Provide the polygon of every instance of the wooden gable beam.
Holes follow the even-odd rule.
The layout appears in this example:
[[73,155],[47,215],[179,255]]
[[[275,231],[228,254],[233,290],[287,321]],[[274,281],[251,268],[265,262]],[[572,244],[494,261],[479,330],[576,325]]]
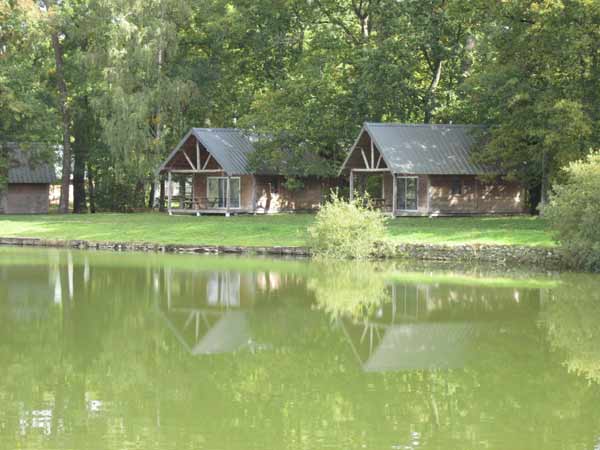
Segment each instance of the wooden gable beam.
[[187,153],[185,149],[182,149],[183,155],[184,153],[185,158],[192,169],[193,170],[197,170],[196,168],[187,154]]
[[368,160],[364,151],[365,150],[361,148],[361,154],[363,158],[365,164],[365,168],[369,169],[370,167]]
[[200,148],[198,140],[196,138],[196,167],[199,168],[201,167],[201,163]]
[[206,170],[207,167],[209,162],[212,158],[212,155],[209,153],[207,158],[202,168],[202,170]]

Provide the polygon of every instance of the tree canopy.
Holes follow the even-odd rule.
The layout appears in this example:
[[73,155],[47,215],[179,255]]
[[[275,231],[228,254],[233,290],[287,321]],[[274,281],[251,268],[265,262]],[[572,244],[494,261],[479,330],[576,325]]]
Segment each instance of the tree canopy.
[[476,157],[499,165],[507,175],[542,193],[560,177],[560,168],[598,145],[600,113],[600,4],[586,0],[561,1],[518,0],[510,2],[451,0],[174,0],[61,0],[3,0],[0,4],[0,141],[43,141],[63,148],[63,179],[73,173],[75,211],[144,207],[153,185],[155,168],[190,126],[241,127],[273,137],[258,150],[258,160],[275,166],[292,181],[306,175],[329,176],[335,174],[363,121],[482,123],[488,125],[489,135]]

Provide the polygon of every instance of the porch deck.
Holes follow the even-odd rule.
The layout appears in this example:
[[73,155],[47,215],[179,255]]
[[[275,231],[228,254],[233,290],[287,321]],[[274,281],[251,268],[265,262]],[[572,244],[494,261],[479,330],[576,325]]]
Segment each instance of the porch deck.
[[250,214],[254,214],[255,212],[249,209],[233,208],[228,210],[224,208],[172,208],[168,210],[170,215],[194,215],[198,216],[205,215],[229,215]]

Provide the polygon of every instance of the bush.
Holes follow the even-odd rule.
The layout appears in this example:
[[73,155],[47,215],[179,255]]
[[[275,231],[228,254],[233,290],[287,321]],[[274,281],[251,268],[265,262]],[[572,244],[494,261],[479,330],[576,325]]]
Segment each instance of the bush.
[[592,271],[600,272],[600,152],[591,152],[585,160],[572,163],[564,170],[568,177],[566,183],[556,186],[545,212],[555,233],[555,237],[560,243],[568,262],[574,267]]
[[318,213],[314,224],[309,229],[309,234],[313,240],[313,251],[317,256],[352,259],[365,259],[373,256],[380,245],[385,239],[385,225],[387,218],[380,212],[372,208],[368,199],[356,199],[352,201],[346,201],[340,198],[337,193],[333,193],[330,201],[325,204]]

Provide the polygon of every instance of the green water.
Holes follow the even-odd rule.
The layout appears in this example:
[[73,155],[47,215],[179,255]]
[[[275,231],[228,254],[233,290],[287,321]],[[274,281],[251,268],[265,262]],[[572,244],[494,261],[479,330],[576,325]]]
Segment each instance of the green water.
[[0,449],[517,449],[600,449],[600,278],[581,274],[529,274],[517,269],[503,272],[478,268],[434,267],[414,263],[322,264],[306,261],[32,250],[1,248],[0,257]]

